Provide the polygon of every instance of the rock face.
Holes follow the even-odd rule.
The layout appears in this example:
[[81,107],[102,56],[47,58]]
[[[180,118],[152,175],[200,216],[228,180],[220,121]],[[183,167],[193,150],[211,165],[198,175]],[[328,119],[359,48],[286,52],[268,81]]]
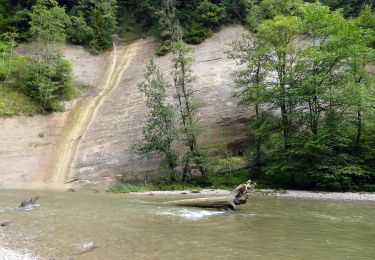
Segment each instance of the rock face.
[[[73,185],[102,188],[108,187],[115,179],[118,174],[126,173],[126,178],[152,179],[158,167],[158,159],[152,157],[145,159],[136,158],[129,150],[131,145],[141,138],[141,130],[147,114],[143,95],[137,90],[137,84],[142,81],[146,62],[154,52],[157,42],[151,38],[134,43],[129,50],[118,50],[117,55],[91,56],[80,47],[68,46],[65,55],[73,64],[75,78],[84,83],[98,86],[76,101],[70,102],[65,113],[55,113],[45,116],[0,118],[0,187],[25,187],[56,183],[61,184],[74,180]],[[230,74],[237,65],[227,58],[225,52],[233,40],[240,37],[246,31],[240,26],[227,26],[203,43],[193,47],[192,55],[194,61],[193,70],[198,79],[194,87],[205,105],[200,111],[201,122],[206,131],[200,136],[200,142],[206,145],[224,144],[234,152],[240,152],[247,139],[243,126],[252,112],[238,106],[238,101],[233,95],[235,88]],[[156,59],[166,77],[170,77],[170,55]],[[61,163],[70,162],[65,173],[56,173]],[[88,124],[80,122],[86,116]],[[109,74],[116,76],[106,80]],[[82,125],[83,129],[77,129],[76,125]],[[117,57],[118,62],[113,62],[113,57]],[[181,144],[176,144],[179,148],[184,149]],[[104,82],[110,82],[111,87]]]
[[[24,188],[27,187],[40,187],[45,185],[53,174],[54,162],[54,158],[58,156],[58,150],[56,146],[57,141],[62,134],[64,129],[68,123],[72,108],[76,107],[76,99],[66,104],[67,111],[62,113],[53,113],[49,115],[36,115],[32,117],[19,116],[8,118],[0,118],[0,187]],[[95,92],[97,83],[102,77],[107,66],[109,55],[107,54],[96,56],[90,54],[81,47],[69,45],[65,51],[65,58],[69,60],[73,65],[73,71],[75,80],[85,84],[92,85],[89,89]],[[29,55],[27,46],[23,45],[17,50],[19,54]]]
[[[118,87],[111,92],[106,98],[87,131],[81,140],[73,170],[68,179],[79,179],[76,185],[104,187],[113,181],[115,176],[120,173],[125,173],[128,178],[152,178],[158,167],[158,158],[139,159],[132,155],[129,149],[133,143],[141,138],[141,130],[147,114],[147,110],[144,104],[144,98],[137,88],[137,84],[142,81],[146,62],[154,52],[156,44],[155,40],[142,40],[138,45],[132,60],[131,65],[125,72]],[[201,122],[206,130],[200,139],[202,143],[211,145],[224,144],[234,151],[239,152],[246,141],[246,136],[243,127],[251,113],[238,106],[238,100],[233,97],[234,85],[230,74],[236,65],[226,57],[225,51],[229,49],[229,44],[235,39],[241,36],[246,31],[240,26],[231,26],[223,29],[201,44],[193,47],[192,53],[194,62],[193,69],[198,79],[195,85],[198,96],[204,101],[204,106],[200,112]],[[170,76],[170,54],[156,60],[165,76]]]

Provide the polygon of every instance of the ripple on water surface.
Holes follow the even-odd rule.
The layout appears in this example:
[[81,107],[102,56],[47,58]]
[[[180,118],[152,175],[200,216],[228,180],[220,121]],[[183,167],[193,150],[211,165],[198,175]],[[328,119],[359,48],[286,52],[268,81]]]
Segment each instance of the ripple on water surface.
[[223,211],[207,210],[198,209],[192,208],[166,208],[158,207],[158,209],[156,212],[157,215],[175,216],[178,217],[188,220],[197,220],[206,219],[212,216],[220,215],[228,212]]
[[30,197],[34,192],[17,191],[13,192],[0,190],[0,220],[9,219],[12,223],[5,229],[0,229],[0,235],[3,230],[11,231],[18,243],[25,240],[40,252],[44,251],[58,259],[131,259],[209,259],[213,258],[234,259],[270,259],[374,259],[375,251],[375,204],[364,202],[337,202],[251,197],[248,204],[240,206],[238,212],[230,212],[206,209],[171,206],[162,202],[185,198],[181,196],[136,196],[99,193],[72,193],[40,192],[40,206],[32,211],[12,211],[11,208],[17,207],[20,201]]

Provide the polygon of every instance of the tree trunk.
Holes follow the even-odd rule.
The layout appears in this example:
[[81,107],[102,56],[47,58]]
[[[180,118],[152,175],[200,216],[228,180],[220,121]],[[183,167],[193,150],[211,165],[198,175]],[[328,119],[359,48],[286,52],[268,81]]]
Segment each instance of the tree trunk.
[[204,208],[212,208],[232,210],[237,210],[236,205],[241,205],[246,203],[248,198],[249,192],[255,187],[255,183],[249,180],[247,183],[240,185],[233,190],[229,195],[217,197],[196,198],[181,200],[166,202],[167,204],[171,204],[181,206],[197,207]]
[[13,45],[13,42],[11,43],[10,54],[8,62],[8,68],[7,79],[9,79],[11,75],[11,64],[13,56],[13,47],[14,49]]
[[360,151],[361,146],[360,141],[361,141],[362,129],[362,118],[361,109],[359,106],[357,113],[357,130],[355,143],[353,149],[352,149],[354,153],[356,153]]

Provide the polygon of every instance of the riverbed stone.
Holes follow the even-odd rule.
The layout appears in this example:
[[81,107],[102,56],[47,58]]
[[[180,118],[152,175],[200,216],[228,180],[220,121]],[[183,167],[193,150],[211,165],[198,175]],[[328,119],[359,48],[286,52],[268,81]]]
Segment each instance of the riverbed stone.
[[0,221],[0,226],[3,227],[7,226],[12,222],[9,220],[3,220],[5,221]]

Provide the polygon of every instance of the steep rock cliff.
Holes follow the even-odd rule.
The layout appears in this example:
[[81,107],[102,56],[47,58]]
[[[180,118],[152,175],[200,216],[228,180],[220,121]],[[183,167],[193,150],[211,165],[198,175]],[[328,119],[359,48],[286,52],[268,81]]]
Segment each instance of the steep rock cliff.
[[[153,157],[142,159],[135,157],[129,150],[130,146],[141,137],[141,130],[147,114],[147,110],[144,104],[144,98],[137,88],[137,84],[142,81],[146,62],[154,52],[156,41],[151,39],[138,42],[135,53],[131,61],[131,65],[125,72],[118,87],[108,95],[82,139],[78,148],[73,170],[68,179],[79,179],[77,185],[106,186],[112,182],[117,174],[122,173],[128,174],[130,178],[152,178],[158,167],[158,159]],[[246,31],[240,26],[227,26],[203,43],[193,47],[192,55],[194,61],[193,70],[198,79],[194,86],[198,95],[204,103],[204,107],[200,111],[201,123],[205,129],[199,141],[206,145],[225,144],[236,153],[241,150],[247,138],[243,128],[250,112],[238,106],[238,99],[233,97],[234,85],[230,74],[236,66],[233,61],[228,59],[225,51],[229,49],[229,44],[235,39],[241,36]],[[170,78],[170,54],[156,60],[164,74]]]
[[[92,56],[80,47],[68,46],[65,56],[72,62],[76,80],[93,85],[82,97],[67,104],[67,111],[63,113],[56,113],[31,117],[20,116],[0,119],[0,187],[38,187],[49,186],[64,187],[64,183],[74,179],[73,184],[79,186],[105,188],[115,181],[117,174],[127,173],[129,178],[141,178],[152,179],[158,167],[158,159],[153,157],[142,159],[133,156],[129,150],[131,145],[141,137],[141,130],[147,114],[143,95],[137,90],[137,84],[142,81],[146,63],[155,50],[157,43],[155,39],[145,39],[128,46],[117,48],[114,52],[100,56]],[[227,26],[200,45],[193,46],[192,54],[194,62],[193,69],[198,79],[194,87],[205,105],[200,111],[201,122],[206,131],[200,136],[200,142],[206,145],[224,144],[234,152],[240,152],[247,139],[244,129],[245,123],[252,112],[238,106],[238,99],[233,96],[235,88],[230,74],[236,66],[233,61],[229,60],[225,53],[232,41],[240,37],[246,31],[240,26]],[[157,58],[157,62],[165,75],[170,78],[170,55]],[[185,148],[180,144],[176,144],[181,149]]]

